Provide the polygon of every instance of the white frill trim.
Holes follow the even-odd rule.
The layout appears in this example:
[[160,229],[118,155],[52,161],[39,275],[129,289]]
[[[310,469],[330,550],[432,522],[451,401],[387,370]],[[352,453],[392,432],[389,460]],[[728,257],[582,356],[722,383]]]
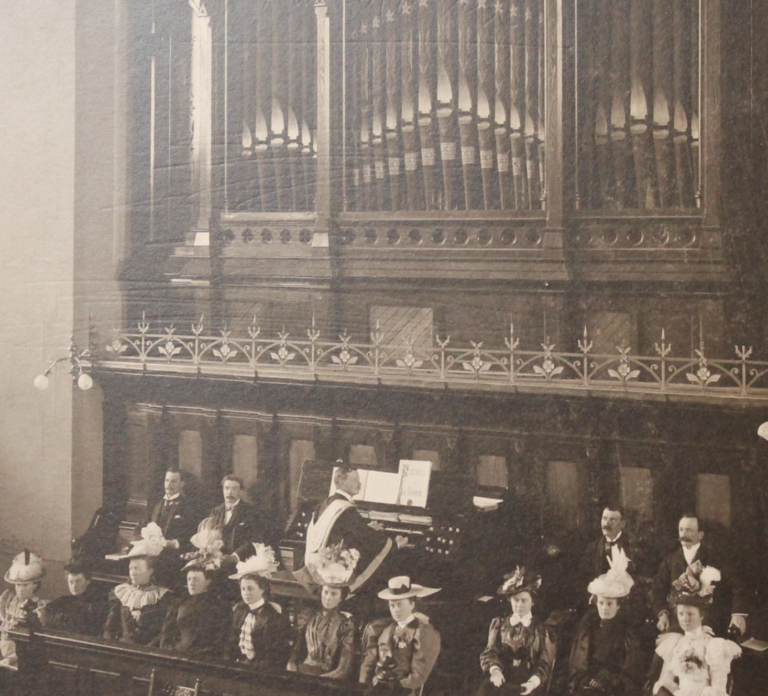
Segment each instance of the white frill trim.
[[169,590],[165,588],[153,585],[145,589],[139,588],[127,583],[116,586],[113,593],[123,606],[132,611],[137,611],[146,606],[150,606],[156,604]]
[[729,666],[731,661],[735,658],[740,657],[742,652],[741,647],[734,642],[723,638],[712,638],[706,648],[706,660],[710,665],[718,667],[727,671],[725,668]]
[[659,636],[657,640],[657,646],[655,650],[656,654],[660,656],[665,661],[670,660],[678,643],[683,637],[683,635],[678,633],[667,633]]
[[701,692],[699,696],[728,696],[726,691],[717,687],[711,686],[706,686]]
[[679,688],[676,682],[669,682],[665,680],[660,680],[655,683],[653,687],[653,694],[656,695],[661,688],[664,687],[671,693],[673,694],[677,692]]

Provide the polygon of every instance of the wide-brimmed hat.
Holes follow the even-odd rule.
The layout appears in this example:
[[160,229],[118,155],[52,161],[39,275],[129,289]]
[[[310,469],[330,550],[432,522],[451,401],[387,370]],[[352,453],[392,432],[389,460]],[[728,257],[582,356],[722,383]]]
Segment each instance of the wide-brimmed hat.
[[708,606],[712,603],[715,586],[721,579],[721,574],[719,570],[711,566],[703,566],[699,560],[688,566],[685,572],[676,580],[672,584],[672,590],[666,600],[671,606],[684,605],[702,607]]
[[352,576],[360,557],[359,552],[355,549],[347,549],[340,543],[323,548],[320,553],[318,562],[311,568],[312,578],[318,585],[341,587],[349,586]]
[[184,555],[183,558],[188,561],[182,569],[182,573],[191,570],[219,570],[224,556],[221,550],[224,544],[220,528],[216,525],[212,518],[206,518],[200,523],[197,533],[191,537],[190,542],[197,550]]
[[4,576],[5,581],[12,584],[40,581],[45,576],[46,570],[41,558],[35,554],[26,549],[13,559],[11,566]]
[[132,548],[125,554],[119,556],[120,559],[129,558],[133,559],[138,558],[159,556],[162,551],[165,547],[166,543],[162,530],[158,524],[151,522],[140,531],[141,539],[131,541]]
[[595,579],[588,586],[588,592],[593,595],[614,599],[626,597],[630,592],[635,582],[627,571],[629,561],[624,550],[615,544],[611,549],[611,558],[608,559],[610,567],[609,571]]
[[254,543],[255,555],[242,562],[238,562],[236,568],[236,573],[228,577],[231,579],[239,580],[246,575],[257,575],[268,579],[272,574],[278,570],[279,565],[276,560],[274,550],[270,547],[261,543]]
[[440,588],[434,588],[426,587],[412,582],[409,576],[398,576],[389,579],[387,589],[383,590],[378,593],[378,597],[385,600],[396,600],[415,597],[425,597],[440,591]]
[[541,576],[530,571],[523,567],[518,566],[512,573],[509,573],[504,576],[504,581],[497,591],[499,595],[509,596],[525,592],[535,594],[541,586],[542,582]]

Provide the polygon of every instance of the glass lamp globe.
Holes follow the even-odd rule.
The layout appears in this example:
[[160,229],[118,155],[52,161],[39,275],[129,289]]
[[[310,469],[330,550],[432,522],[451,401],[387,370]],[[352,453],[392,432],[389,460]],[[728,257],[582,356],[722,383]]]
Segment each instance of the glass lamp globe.
[[86,391],[92,388],[93,384],[93,381],[89,374],[84,373],[79,376],[77,381],[77,385],[81,390]]
[[47,389],[49,385],[49,379],[47,375],[41,374],[36,377],[34,381],[34,385],[37,389],[42,391]]

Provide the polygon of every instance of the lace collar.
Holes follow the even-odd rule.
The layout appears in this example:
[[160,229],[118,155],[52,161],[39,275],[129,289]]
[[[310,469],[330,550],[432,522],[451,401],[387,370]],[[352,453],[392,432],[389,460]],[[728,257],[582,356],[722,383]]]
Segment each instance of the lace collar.
[[116,586],[114,590],[115,595],[122,605],[132,611],[139,610],[144,607],[156,604],[169,590],[165,588],[154,585],[142,588],[127,583]]

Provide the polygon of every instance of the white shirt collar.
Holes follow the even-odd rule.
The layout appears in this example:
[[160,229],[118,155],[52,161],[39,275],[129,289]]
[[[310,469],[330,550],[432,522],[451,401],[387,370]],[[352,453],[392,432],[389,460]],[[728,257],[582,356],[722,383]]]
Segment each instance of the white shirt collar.
[[530,612],[521,618],[516,614],[512,613],[510,621],[512,627],[521,623],[524,627],[529,627],[531,623],[532,619],[532,615]]
[[[233,509],[235,507],[239,504],[241,499],[238,499],[237,501],[231,504],[231,508]],[[225,508],[228,506],[230,506],[230,504],[225,501]]]
[[695,559],[701,545],[700,542],[689,548],[682,546],[683,552],[686,560],[688,564],[691,564]]
[[341,495],[351,502],[354,503],[353,497],[349,494],[342,490],[338,489],[337,488],[336,493]]
[[165,495],[164,498],[165,501],[171,501],[175,500],[180,497],[180,493],[178,493],[171,496]]
[[262,599],[253,604],[249,604],[248,606],[251,611],[255,610],[259,608],[264,605],[265,601],[263,598]]
[[692,639],[699,638],[703,636],[705,631],[703,626],[700,627],[693,631],[687,631],[683,633],[687,638]]
[[399,628],[403,628],[407,626],[413,619],[413,614],[411,614],[408,618],[403,621],[398,621],[397,623]]
[[605,534],[603,536],[606,542],[606,543],[610,543],[612,544],[617,542],[620,538],[622,534],[621,530],[613,540],[609,540]]

